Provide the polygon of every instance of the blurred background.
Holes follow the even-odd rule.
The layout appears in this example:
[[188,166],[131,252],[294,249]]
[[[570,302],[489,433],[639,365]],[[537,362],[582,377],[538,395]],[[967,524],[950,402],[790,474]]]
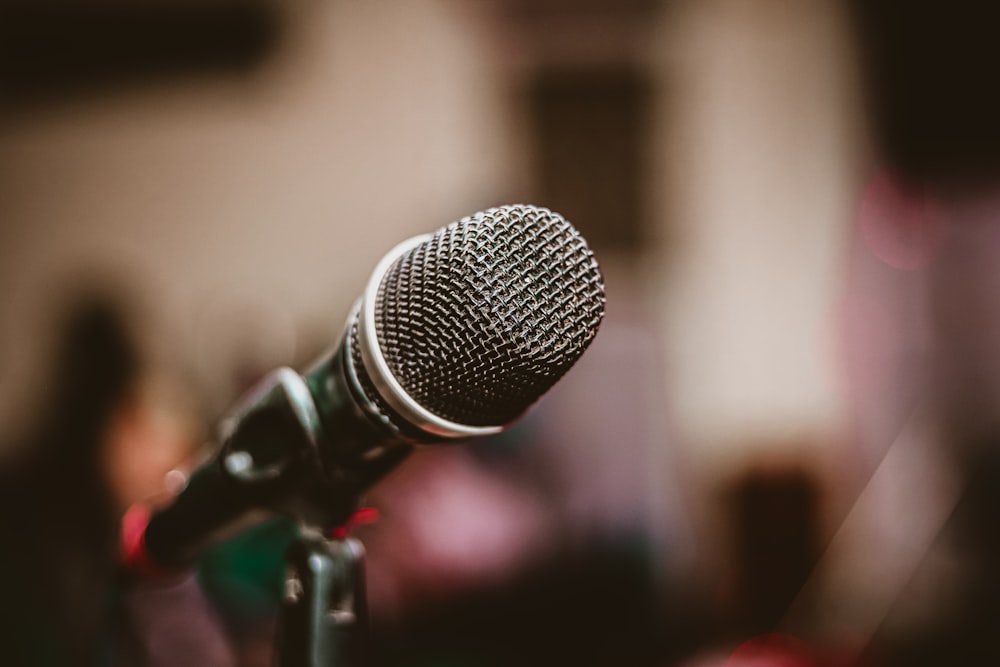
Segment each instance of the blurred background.
[[[106,533],[130,503],[169,492],[169,470],[200,454],[218,417],[264,373],[283,364],[301,369],[338,339],[347,312],[379,258],[395,243],[493,205],[524,201],[559,210],[588,238],[605,273],[609,310],[599,335],[584,358],[520,425],[494,440],[420,451],[371,493],[383,519],[357,532],[368,548],[373,647],[379,665],[612,665],[769,666],[998,664],[1000,457],[995,409],[1000,393],[1000,262],[1000,102],[990,75],[998,56],[990,12],[973,2],[805,0],[361,0],[7,1],[0,9],[0,452],[7,462],[6,580],[32,566],[69,572],[48,594],[77,618],[75,604],[101,597],[76,585],[108,578],[108,537],[74,553],[64,508],[85,504]],[[207,639],[179,664],[269,664],[288,526],[273,522],[205,556],[194,592]],[[47,629],[70,647],[90,644],[70,620]],[[164,603],[153,600],[137,616],[149,620]],[[38,539],[34,506],[51,527]],[[29,617],[12,603],[1,622]]]

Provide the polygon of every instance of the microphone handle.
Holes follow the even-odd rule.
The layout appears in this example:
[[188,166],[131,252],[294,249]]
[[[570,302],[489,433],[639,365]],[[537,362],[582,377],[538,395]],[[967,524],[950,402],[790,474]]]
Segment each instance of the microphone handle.
[[240,527],[249,527],[244,519],[253,514],[248,494],[222,470],[220,459],[214,458],[195,472],[184,489],[169,506],[155,513],[148,522],[144,535],[145,549],[149,559],[157,566],[172,569],[183,568],[194,562],[205,546],[234,535]]
[[305,377],[287,368],[277,369],[261,381],[222,424],[219,451],[192,475],[187,485],[170,505],[152,514],[143,534],[145,553],[155,566],[174,569],[190,566],[207,545],[229,537],[276,512],[323,531],[342,525],[358,507],[362,494],[411,453],[413,445],[374,416],[346,370],[351,365],[349,346],[343,343],[312,367]]

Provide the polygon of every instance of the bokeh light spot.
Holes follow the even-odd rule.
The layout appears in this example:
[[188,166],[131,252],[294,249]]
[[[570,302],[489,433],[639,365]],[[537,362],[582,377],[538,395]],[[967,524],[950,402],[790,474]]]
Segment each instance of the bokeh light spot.
[[741,644],[732,654],[726,663],[726,667],[817,667],[817,662],[810,647],[803,641],[793,636],[780,633],[769,633],[754,637]]
[[907,188],[889,174],[883,174],[871,180],[862,197],[858,220],[861,236],[870,252],[887,265],[898,270],[913,271],[923,269],[933,260],[947,233],[947,219],[943,208],[919,190]]

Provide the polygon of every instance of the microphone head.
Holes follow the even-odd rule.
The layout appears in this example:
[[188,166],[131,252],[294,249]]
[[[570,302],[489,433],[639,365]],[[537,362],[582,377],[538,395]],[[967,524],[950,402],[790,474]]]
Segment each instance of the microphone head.
[[[362,332],[377,359],[378,373],[390,375],[391,389],[379,381],[375,401],[384,409],[386,400],[395,407],[401,397],[448,424],[472,427],[506,427],[539,398],[577,361],[595,336],[604,315],[605,293],[602,274],[590,248],[577,230],[558,213],[528,205],[510,205],[479,212],[403,246],[376,271],[362,307],[362,330],[366,319],[373,332]],[[355,369],[369,395],[374,374],[370,357],[361,368],[357,326],[351,336]]]

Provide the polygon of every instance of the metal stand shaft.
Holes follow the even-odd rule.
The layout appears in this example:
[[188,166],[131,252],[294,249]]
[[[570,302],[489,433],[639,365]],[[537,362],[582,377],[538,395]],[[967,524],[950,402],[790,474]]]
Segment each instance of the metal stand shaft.
[[279,619],[276,662],[279,667],[365,667],[369,664],[367,603],[365,593],[363,560],[364,548],[356,538],[326,539],[318,535],[304,534],[291,544],[286,554],[285,596]]

